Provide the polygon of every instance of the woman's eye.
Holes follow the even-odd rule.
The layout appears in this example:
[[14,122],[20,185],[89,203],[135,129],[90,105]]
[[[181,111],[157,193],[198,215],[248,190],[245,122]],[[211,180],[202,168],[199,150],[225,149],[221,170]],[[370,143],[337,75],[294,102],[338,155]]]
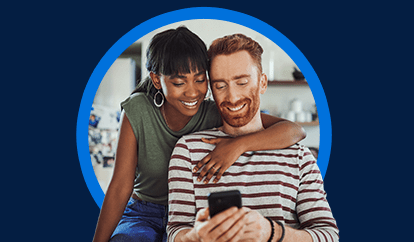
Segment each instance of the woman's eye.
[[172,83],[173,85],[179,87],[177,86],[181,86],[185,83]]
[[200,79],[202,80],[197,80],[196,82],[200,83],[204,83],[205,81],[205,79]]

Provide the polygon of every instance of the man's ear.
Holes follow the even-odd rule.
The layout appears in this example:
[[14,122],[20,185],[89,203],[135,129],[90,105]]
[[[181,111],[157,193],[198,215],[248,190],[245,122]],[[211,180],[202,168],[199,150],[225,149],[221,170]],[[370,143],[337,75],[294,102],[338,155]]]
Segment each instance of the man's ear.
[[266,91],[268,83],[267,75],[263,73],[262,75],[261,73],[260,80],[259,84],[260,86],[260,94],[264,94]]
[[154,73],[155,72],[150,72],[150,77],[155,88],[159,90],[162,88],[161,83],[160,76]]

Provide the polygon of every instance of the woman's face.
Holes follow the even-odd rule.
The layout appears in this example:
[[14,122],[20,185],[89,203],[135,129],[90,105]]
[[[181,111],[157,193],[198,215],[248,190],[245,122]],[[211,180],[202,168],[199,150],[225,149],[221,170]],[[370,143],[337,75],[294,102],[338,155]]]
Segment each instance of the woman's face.
[[160,82],[166,101],[164,109],[170,113],[170,114],[174,113],[177,115],[181,114],[185,116],[190,117],[194,116],[197,112],[200,106],[206,95],[208,87],[208,83],[206,73],[205,71],[193,72],[187,74],[167,75],[158,75]]

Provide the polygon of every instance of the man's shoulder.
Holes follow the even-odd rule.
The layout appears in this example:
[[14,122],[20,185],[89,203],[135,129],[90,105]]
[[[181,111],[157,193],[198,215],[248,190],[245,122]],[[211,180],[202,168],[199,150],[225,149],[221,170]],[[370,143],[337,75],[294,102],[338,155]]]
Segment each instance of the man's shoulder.
[[218,129],[217,128],[213,128],[207,130],[199,131],[184,135],[178,140],[177,144],[180,143],[185,144],[188,146],[202,146],[208,143],[205,143],[200,139],[205,138],[210,139],[214,138],[229,137],[229,136]]
[[184,135],[181,139],[186,140],[198,139],[205,138],[213,138],[228,137],[228,135],[221,131],[217,128],[213,128],[211,129],[210,129],[199,131]]

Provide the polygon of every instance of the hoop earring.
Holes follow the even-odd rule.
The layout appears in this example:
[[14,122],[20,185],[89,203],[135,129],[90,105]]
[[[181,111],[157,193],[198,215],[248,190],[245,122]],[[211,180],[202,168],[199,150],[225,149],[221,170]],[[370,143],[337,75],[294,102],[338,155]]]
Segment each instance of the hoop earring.
[[204,99],[205,100],[209,99],[211,97],[212,93],[209,87],[206,94],[206,95]]
[[[154,96],[154,105],[159,108],[163,105],[164,101],[164,95],[160,92],[159,88],[158,91]],[[157,99],[157,95],[161,95],[162,99],[161,98],[161,102],[159,105],[156,100]]]

